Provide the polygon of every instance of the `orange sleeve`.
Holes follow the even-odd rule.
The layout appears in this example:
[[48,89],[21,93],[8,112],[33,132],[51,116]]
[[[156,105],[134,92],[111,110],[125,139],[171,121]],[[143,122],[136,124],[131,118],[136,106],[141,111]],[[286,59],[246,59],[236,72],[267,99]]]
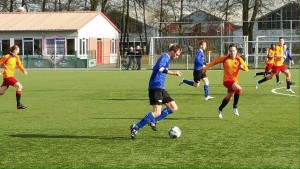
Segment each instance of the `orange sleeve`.
[[242,58],[238,56],[239,60],[239,62],[243,65],[244,69],[244,71],[247,71],[245,72],[249,71],[249,69],[245,62]]
[[8,56],[9,55],[4,55],[0,60],[0,64],[3,64],[6,60]]
[[222,56],[220,57],[215,59],[205,66],[203,70],[204,70],[205,73],[209,68],[214,66],[215,65],[219,63],[222,63],[223,62],[225,57],[228,57],[226,56]]
[[18,67],[20,71],[24,73],[25,72],[25,68],[23,66],[19,57],[20,56],[15,57],[17,58],[16,64]]

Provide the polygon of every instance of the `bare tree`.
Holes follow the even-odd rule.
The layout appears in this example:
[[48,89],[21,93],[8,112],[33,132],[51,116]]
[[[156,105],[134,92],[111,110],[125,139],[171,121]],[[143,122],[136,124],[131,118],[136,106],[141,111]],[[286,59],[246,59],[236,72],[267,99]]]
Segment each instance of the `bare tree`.
[[10,10],[8,11],[13,12],[14,8],[14,0],[10,0]]
[[119,53],[121,53],[121,55],[123,55],[125,51],[125,49],[124,44],[123,46],[125,40],[123,39],[125,39],[124,28],[124,17],[126,16],[124,16],[126,4],[126,0],[123,0],[122,12],[121,21],[121,33],[120,42],[121,42],[120,46],[120,50],[123,50]]
[[108,4],[108,0],[101,0],[101,12],[105,14],[106,14],[108,8],[109,8]]
[[42,12],[46,11],[46,6],[47,0],[42,0],[42,7],[41,8]]
[[92,11],[96,11],[98,6],[99,0],[90,0],[91,6],[90,10]]

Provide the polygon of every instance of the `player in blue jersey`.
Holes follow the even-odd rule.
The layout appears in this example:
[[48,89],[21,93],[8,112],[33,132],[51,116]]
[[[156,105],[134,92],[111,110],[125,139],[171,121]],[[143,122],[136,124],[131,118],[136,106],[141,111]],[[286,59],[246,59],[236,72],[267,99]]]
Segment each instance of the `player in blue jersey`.
[[[135,124],[130,126],[130,134],[132,139],[134,140],[139,129],[146,125],[151,123],[151,128],[156,131],[157,130],[156,126],[156,122],[163,119],[169,115],[177,110],[178,108],[175,102],[165,89],[165,83],[167,74],[171,75],[180,76],[183,74],[179,71],[172,71],[168,70],[170,61],[176,59],[180,56],[181,52],[181,47],[178,45],[172,45],[167,53],[164,53],[157,61],[157,62],[153,68],[152,74],[149,81],[148,93],[150,104],[153,108],[151,112],[147,113],[145,117],[142,118],[139,122]],[[166,104],[166,108],[162,109],[162,104]]]
[[194,81],[186,80],[187,79],[182,79],[179,84],[180,85],[184,83],[194,87],[199,87],[201,78],[204,83],[204,90],[205,100],[209,100],[214,98],[215,97],[211,97],[209,93],[209,81],[206,75],[207,74],[202,71],[202,69],[205,67],[206,63],[204,59],[205,58],[204,51],[205,49],[206,51],[206,42],[204,41],[200,41],[199,44],[199,48],[196,53],[194,64],[194,69],[193,73]]

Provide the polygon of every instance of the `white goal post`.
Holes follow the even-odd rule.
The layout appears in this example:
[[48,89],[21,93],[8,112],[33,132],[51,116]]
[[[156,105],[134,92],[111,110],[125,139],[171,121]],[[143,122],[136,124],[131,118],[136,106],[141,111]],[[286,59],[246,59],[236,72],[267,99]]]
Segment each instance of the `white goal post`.
[[201,40],[205,41],[207,44],[207,50],[205,51],[206,59],[205,57],[206,63],[217,57],[227,54],[229,44],[233,43],[237,44],[238,48],[238,52],[245,60],[246,64],[248,64],[248,36],[167,36],[165,37],[151,37],[150,43],[149,64],[149,68],[152,69],[158,57],[164,53],[168,51],[169,46],[172,44],[177,44],[181,46],[183,52],[181,57],[177,60],[173,61],[172,68],[175,69],[187,69],[185,70],[193,69],[195,54],[199,46],[198,45]]

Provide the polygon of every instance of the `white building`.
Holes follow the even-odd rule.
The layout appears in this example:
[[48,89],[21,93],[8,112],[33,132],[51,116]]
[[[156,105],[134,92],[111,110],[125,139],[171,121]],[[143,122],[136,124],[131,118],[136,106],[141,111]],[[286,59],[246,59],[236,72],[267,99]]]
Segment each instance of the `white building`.
[[0,52],[4,54],[8,53],[10,47],[16,44],[20,46],[20,56],[28,62],[24,64],[30,67],[51,67],[51,64],[58,63],[57,65],[61,67],[92,67],[98,64],[109,64],[117,62],[119,35],[120,30],[102,13],[99,11],[74,11],[70,12],[4,12],[0,13]]

